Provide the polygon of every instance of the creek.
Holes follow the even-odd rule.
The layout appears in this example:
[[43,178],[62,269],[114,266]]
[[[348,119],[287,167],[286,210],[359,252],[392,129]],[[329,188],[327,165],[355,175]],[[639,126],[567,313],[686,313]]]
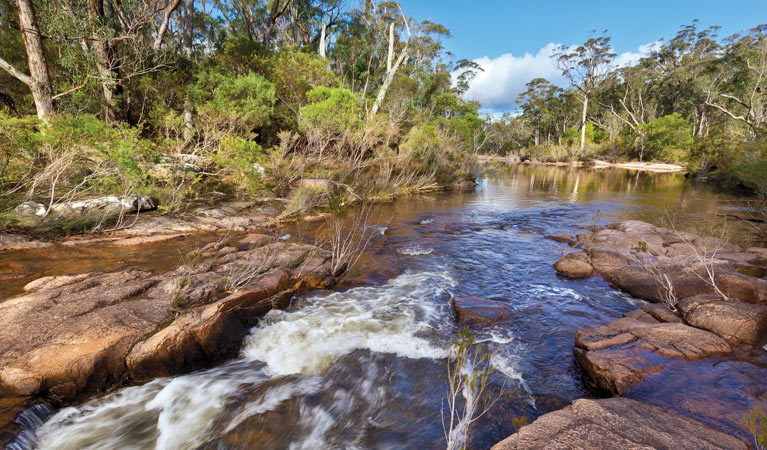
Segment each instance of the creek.
[[[451,192],[414,196],[377,207],[369,223],[377,235],[345,282],[332,291],[318,291],[296,298],[286,311],[272,311],[249,334],[237,359],[211,369],[121,389],[97,399],[50,413],[45,407],[26,411],[26,429],[10,448],[71,449],[194,449],[445,448],[441,414],[447,394],[446,355],[459,330],[450,302],[451,296],[475,296],[502,301],[511,311],[511,320],[499,326],[480,326],[472,330],[487,349],[497,370],[491,379],[489,395],[499,398],[491,410],[472,425],[469,448],[486,448],[513,433],[512,418],[522,416],[530,420],[594,393],[587,389],[572,357],[573,337],[578,328],[605,324],[642,303],[617,291],[599,277],[576,281],[556,275],[551,266],[569,247],[543,236],[580,233],[590,226],[634,218],[661,225],[669,210],[686,231],[697,232],[722,219],[716,214],[737,214],[744,201],[685,179],[682,174],[652,174],[613,169],[596,170],[573,168],[515,165],[496,170],[471,192]],[[90,267],[144,267],[159,270],[176,262],[177,248],[163,247],[150,251],[103,255],[98,253],[50,255],[50,259]],[[735,242],[752,245],[761,244],[745,225],[735,221],[732,232]],[[312,228],[294,225],[283,230],[295,238],[311,238]],[[34,271],[34,251],[14,261]],[[5,295],[13,294],[19,287],[8,285]],[[57,270],[37,268],[36,276]]]

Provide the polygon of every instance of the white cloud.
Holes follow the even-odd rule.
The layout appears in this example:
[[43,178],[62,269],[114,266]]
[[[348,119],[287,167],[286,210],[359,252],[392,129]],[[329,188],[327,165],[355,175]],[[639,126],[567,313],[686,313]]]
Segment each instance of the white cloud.
[[[529,53],[516,57],[510,53],[504,54],[496,58],[483,57],[475,60],[484,70],[478,74],[471,84],[469,89],[464,95],[466,99],[479,101],[484,109],[494,111],[516,109],[515,102],[518,95],[526,89],[525,84],[536,77],[544,78],[559,86],[567,86],[567,81],[562,75],[556,64],[555,54],[559,45],[550,42],[534,55]],[[647,56],[660,45],[660,41],[639,46],[636,52],[625,52],[618,55],[615,60],[615,65],[621,68],[635,63],[641,58]]]

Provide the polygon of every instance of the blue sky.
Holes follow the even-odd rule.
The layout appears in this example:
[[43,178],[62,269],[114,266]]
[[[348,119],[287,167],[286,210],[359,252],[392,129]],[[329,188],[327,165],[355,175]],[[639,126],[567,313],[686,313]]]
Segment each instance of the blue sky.
[[496,111],[514,109],[513,100],[531,77],[541,76],[562,84],[550,59],[552,44],[572,45],[581,43],[589,37],[592,30],[607,30],[615,50],[627,63],[650,51],[647,45],[661,38],[672,38],[682,25],[699,18],[701,27],[721,25],[720,36],[727,36],[767,22],[767,0],[693,1],[684,0],[608,1],[555,1],[533,0],[518,1],[400,0],[407,15],[421,20],[426,19],[443,24],[451,30],[453,37],[445,43],[447,49],[459,57],[477,61],[486,68],[470,91],[469,96],[482,102],[487,109]]

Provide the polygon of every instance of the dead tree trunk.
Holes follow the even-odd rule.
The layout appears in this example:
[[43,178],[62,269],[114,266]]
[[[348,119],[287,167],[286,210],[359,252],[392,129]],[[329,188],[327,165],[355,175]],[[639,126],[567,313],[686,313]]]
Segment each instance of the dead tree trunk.
[[[184,30],[183,41],[184,55],[191,60],[193,51],[193,23],[192,19],[194,8],[194,0],[185,0],[184,7]],[[186,141],[191,140],[194,134],[193,123],[194,108],[188,94],[185,96],[184,109],[184,134]]]
[[370,114],[371,119],[376,115],[396,74],[400,66],[408,56],[409,46],[411,35],[409,23],[400,6],[400,10],[407,32],[407,40],[403,49],[396,61],[392,66],[391,61],[393,60],[394,48],[394,40],[395,36],[393,23],[390,25],[389,40],[389,53],[387,59],[387,72],[383,83],[380,88]]

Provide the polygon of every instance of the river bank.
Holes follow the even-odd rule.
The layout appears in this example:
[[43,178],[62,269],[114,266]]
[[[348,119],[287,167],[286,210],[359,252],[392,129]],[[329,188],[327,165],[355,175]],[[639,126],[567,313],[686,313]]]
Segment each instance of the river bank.
[[518,163],[525,164],[537,164],[549,166],[564,167],[590,168],[597,169],[616,168],[634,171],[639,171],[657,173],[670,173],[681,172],[686,170],[684,166],[673,164],[633,161],[616,163],[600,160],[561,162],[552,162],[534,161],[528,160],[522,161],[517,157],[506,157],[487,155],[477,155],[478,161],[489,162]]

